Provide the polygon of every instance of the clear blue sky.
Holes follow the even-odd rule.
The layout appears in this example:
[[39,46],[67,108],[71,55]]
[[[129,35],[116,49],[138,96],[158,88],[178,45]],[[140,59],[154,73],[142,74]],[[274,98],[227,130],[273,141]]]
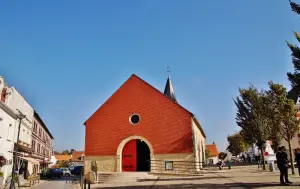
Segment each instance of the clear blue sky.
[[84,121],[134,72],[162,92],[167,78],[166,65],[171,67],[171,77],[178,100],[185,107],[197,115],[207,135],[207,143],[215,141],[220,149],[224,149],[227,135],[237,130],[235,119],[235,108],[232,98],[238,95],[238,87],[247,87],[250,82],[259,87],[266,87],[269,79],[290,86],[285,73],[292,68],[290,53],[284,41],[295,42],[292,31],[300,31],[300,18],[291,12],[288,0],[261,0],[243,1],[239,0],[187,1],[166,0],[162,1],[95,1],[26,1],[0,1],[0,75],[4,76],[9,84],[17,87],[25,97],[40,114],[55,137],[55,149],[60,150],[67,148],[84,149]]

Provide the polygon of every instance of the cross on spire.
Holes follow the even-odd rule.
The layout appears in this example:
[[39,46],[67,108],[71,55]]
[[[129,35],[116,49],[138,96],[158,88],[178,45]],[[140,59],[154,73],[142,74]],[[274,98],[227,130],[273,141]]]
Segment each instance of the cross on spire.
[[[168,76],[167,82],[165,87],[164,94],[172,100],[172,101],[177,102],[176,99],[174,89],[171,82],[170,76]],[[167,71],[165,72],[169,73],[171,72],[170,68],[171,67],[167,66]]]
[[171,67],[167,66],[167,71],[165,72],[170,73],[171,72],[170,68]]

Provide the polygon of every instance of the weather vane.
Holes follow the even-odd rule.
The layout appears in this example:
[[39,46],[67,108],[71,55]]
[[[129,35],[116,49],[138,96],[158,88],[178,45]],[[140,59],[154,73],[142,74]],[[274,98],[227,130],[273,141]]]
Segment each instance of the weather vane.
[[167,66],[167,71],[166,72],[170,73],[171,71],[169,66]]

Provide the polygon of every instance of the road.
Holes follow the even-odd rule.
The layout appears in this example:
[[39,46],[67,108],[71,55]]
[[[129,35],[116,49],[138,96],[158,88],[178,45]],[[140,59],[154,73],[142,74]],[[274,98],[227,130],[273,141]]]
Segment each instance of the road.
[[70,182],[66,182],[65,178],[64,180],[50,180],[44,181],[41,183],[35,186],[31,187],[31,189],[72,189],[72,183]]

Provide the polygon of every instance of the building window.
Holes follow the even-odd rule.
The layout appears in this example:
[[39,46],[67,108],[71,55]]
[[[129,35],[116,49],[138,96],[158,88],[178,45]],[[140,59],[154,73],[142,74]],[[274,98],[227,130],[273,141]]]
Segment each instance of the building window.
[[37,153],[40,153],[40,144],[38,144],[37,147]]
[[33,128],[33,132],[36,133],[37,131],[37,124],[34,120]]
[[12,140],[12,131],[11,133],[12,128],[12,124],[9,124],[8,131],[7,140],[10,141]]
[[42,130],[43,129],[39,128],[39,136],[41,139],[42,135]]
[[134,125],[138,124],[140,121],[140,116],[138,114],[134,114],[130,116],[130,123]]
[[35,142],[36,144],[35,140],[32,140],[32,149],[34,153],[35,151]]

